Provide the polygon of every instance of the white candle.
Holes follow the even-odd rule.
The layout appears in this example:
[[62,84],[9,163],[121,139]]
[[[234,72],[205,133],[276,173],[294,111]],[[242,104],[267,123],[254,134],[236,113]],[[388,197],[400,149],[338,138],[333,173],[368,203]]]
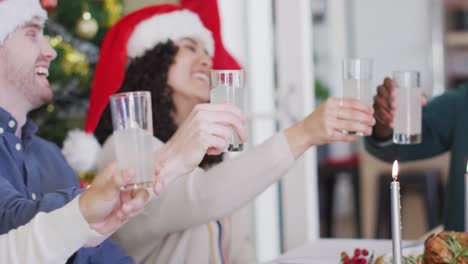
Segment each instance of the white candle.
[[467,162],[465,175],[464,180],[465,178],[465,232],[468,232],[468,162]]
[[402,264],[402,249],[401,228],[400,205],[400,186],[398,180],[398,162],[395,160],[393,165],[392,172],[393,181],[391,183],[391,211],[392,233],[393,259],[393,264]]

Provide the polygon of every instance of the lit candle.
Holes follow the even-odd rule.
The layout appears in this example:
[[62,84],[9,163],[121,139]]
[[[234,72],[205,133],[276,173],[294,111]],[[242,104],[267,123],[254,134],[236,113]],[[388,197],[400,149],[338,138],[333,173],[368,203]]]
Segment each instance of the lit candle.
[[465,232],[468,232],[468,161],[466,167],[465,175],[464,180],[465,178]]
[[392,173],[393,180],[391,183],[391,209],[392,235],[393,257],[393,264],[402,264],[402,251],[401,228],[400,205],[400,188],[398,180],[398,162],[395,160],[393,164]]

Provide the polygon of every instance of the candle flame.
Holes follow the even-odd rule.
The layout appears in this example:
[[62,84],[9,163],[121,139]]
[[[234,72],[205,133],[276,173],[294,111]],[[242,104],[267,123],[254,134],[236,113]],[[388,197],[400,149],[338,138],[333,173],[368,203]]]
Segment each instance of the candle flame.
[[398,173],[399,167],[398,162],[396,159],[393,164],[392,171],[392,176],[395,182],[396,181],[398,177]]

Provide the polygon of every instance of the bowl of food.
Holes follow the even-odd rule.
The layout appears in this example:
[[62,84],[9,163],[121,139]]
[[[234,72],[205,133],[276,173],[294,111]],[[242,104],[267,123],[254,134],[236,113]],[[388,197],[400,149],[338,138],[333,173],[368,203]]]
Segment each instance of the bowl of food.
[[[449,231],[445,231],[438,234],[433,234],[423,243],[417,244],[403,248],[403,255],[402,264],[468,264],[468,233],[462,233]],[[347,255],[344,251],[341,255],[340,263],[347,264],[389,264],[393,263],[392,255],[391,253],[380,256],[374,256],[373,252],[365,251],[369,253],[365,256],[361,256],[364,249],[360,249],[360,251],[356,251],[353,256]]]

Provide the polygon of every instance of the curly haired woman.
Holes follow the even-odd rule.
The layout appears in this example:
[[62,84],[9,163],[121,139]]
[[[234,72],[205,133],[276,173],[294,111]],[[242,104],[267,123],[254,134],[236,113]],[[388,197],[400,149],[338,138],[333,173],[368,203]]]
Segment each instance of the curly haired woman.
[[[342,130],[358,131],[369,135],[374,122],[372,109],[356,100],[348,99],[330,99],[308,116],[293,126],[276,134],[262,144],[252,148],[236,158],[223,161],[222,156],[205,157],[199,168],[171,183],[163,194],[149,203],[146,212],[125,225],[114,237],[137,262],[144,263],[257,263],[250,236],[238,219],[231,217],[238,209],[245,205],[281,177],[308,148],[334,141],[354,141],[357,137],[343,134]],[[204,25],[213,25],[213,20],[219,24],[216,3],[203,6],[208,9],[197,15],[187,9],[194,10],[194,5],[184,8],[172,5],[152,6],[127,15],[111,30],[105,40],[93,87],[87,130],[93,131],[100,142],[105,144],[101,163],[113,158],[113,140],[108,98],[112,93],[142,90],[152,91],[155,148],[164,146],[165,142],[178,133],[181,126],[191,126],[185,122],[195,111],[209,116],[215,114],[204,109],[209,100],[209,71],[213,68],[234,68],[239,67],[224,49],[220,40],[219,27],[214,26],[212,33]],[[208,127],[208,134],[223,138],[229,131]],[[104,66],[118,68],[110,73]],[[115,54],[120,48],[124,54]]]

